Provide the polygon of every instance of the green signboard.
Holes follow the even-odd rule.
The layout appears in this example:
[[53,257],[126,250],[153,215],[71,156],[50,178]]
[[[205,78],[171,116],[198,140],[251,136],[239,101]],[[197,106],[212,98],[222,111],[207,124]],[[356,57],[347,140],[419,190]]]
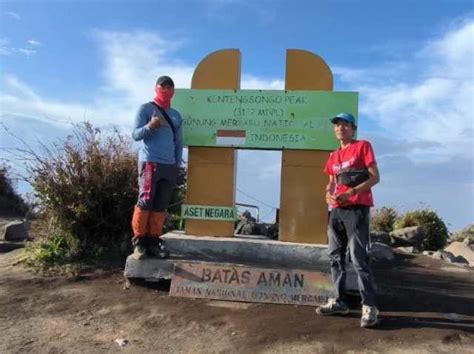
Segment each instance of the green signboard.
[[238,219],[237,215],[237,211],[235,207],[213,206],[194,205],[190,205],[182,204],[181,214],[184,219],[199,219],[204,220],[227,221],[235,221]]
[[177,89],[173,102],[173,106],[180,111],[183,117],[184,143],[188,146],[224,147],[233,146],[238,148],[259,149],[298,149],[333,150],[338,147],[338,143],[334,136],[333,127],[329,119],[341,112],[348,112],[353,114],[357,121],[358,103],[358,92],[302,91],[256,90],[211,90]]

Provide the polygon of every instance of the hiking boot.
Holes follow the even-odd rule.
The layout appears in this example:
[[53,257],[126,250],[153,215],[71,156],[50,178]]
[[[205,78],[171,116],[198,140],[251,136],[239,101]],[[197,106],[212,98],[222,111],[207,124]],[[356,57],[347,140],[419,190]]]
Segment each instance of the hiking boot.
[[140,244],[136,244],[138,245],[135,245],[134,250],[132,254],[132,257],[137,260],[140,260],[146,257],[146,247]]
[[323,305],[320,306],[315,310],[318,315],[325,315],[344,314],[348,314],[350,311],[346,304],[345,303],[341,301],[337,301],[336,299],[329,299],[327,303]]
[[170,253],[169,252],[164,246],[161,239],[157,238],[150,242],[150,244],[147,249],[148,253],[153,257],[162,258],[168,258]]
[[361,327],[364,328],[368,328],[372,327],[378,323],[378,319],[377,317],[379,313],[378,309],[374,306],[363,305],[362,308]]

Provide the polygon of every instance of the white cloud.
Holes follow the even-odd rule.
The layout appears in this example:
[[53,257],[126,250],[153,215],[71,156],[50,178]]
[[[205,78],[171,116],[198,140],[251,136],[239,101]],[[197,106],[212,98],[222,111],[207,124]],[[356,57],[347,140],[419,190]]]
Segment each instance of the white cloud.
[[[163,40],[156,34],[145,32],[124,33],[118,32],[102,32],[96,31],[96,37],[104,56],[104,84],[99,90],[96,100],[90,103],[66,102],[44,97],[17,76],[11,75],[3,75],[0,96],[0,104],[2,108],[2,114],[14,114],[42,119],[75,122],[87,119],[100,126],[113,124],[126,128],[131,126],[136,111],[141,103],[153,96],[153,88],[156,77],[163,73],[173,76],[178,86],[184,86],[190,79],[192,72],[191,68],[178,63],[174,64],[169,62],[164,52],[156,49],[165,44],[167,48],[171,48],[171,44]],[[26,100],[29,104],[25,105]]]
[[3,84],[2,86],[15,96],[19,96],[19,97],[31,100],[38,100],[40,99],[38,95],[24,83],[22,82],[16,77],[12,75],[5,75],[3,78]]
[[[86,119],[91,121],[97,126],[117,125],[125,130],[129,129],[138,106],[153,96],[153,88],[156,77],[165,74],[172,76],[177,87],[189,88],[195,65],[189,65],[175,59],[174,52],[181,46],[180,42],[167,40],[156,33],[139,31],[127,32],[95,31],[94,36],[103,55],[104,66],[103,71],[104,82],[98,93],[98,99],[92,103],[68,102],[60,101],[42,96],[40,92],[34,89],[15,75],[4,75],[0,87],[0,103],[2,116],[10,122],[16,121],[5,117],[13,115],[31,117],[45,121],[47,127],[56,122],[62,127],[61,123],[76,122]],[[268,181],[280,174],[280,154],[272,152],[262,152],[257,159],[251,158],[248,152],[240,152],[239,157],[239,177],[239,183],[244,185],[243,190],[248,190],[247,185],[251,180]],[[280,79],[265,79],[252,75],[244,74],[241,83],[242,89],[282,89],[285,83]],[[275,192],[271,184],[267,184],[272,197],[266,202],[276,206],[279,202],[279,191]],[[46,133],[36,132],[41,135]],[[247,173],[251,169],[252,173]]]
[[459,28],[453,29],[440,39],[432,41],[425,46],[419,53],[420,58],[433,61],[429,70],[431,75],[445,76],[462,80],[468,80],[472,82],[474,78],[474,20],[470,20],[462,23]]
[[474,81],[474,52],[473,41],[474,20],[463,24],[460,28],[454,29],[438,39],[431,41],[416,54],[411,63],[402,63],[398,66],[417,73],[419,79],[413,81],[400,79],[405,75],[390,75],[387,80],[387,72],[391,71],[392,67],[383,67],[357,70],[341,68],[338,71],[340,79],[359,91],[361,99],[360,112],[362,119],[367,118],[384,130],[388,136],[409,142],[423,142],[431,148],[413,148],[408,155],[414,162],[446,161],[458,154],[468,154],[472,156],[473,151]]
[[0,41],[0,55],[7,56],[18,54],[24,55],[28,57],[33,55],[37,53],[37,50],[33,47],[38,47],[42,45],[40,42],[32,40],[27,41],[28,47],[24,48],[18,48],[10,45],[10,42],[8,38],[1,38]]
[[15,76],[11,75],[5,75],[2,79],[2,90],[0,94],[1,115],[17,115],[31,117],[41,119],[50,119],[60,121],[80,121],[79,117],[83,117],[86,107],[83,105],[75,103],[65,103],[43,98],[27,85]]
[[441,36],[428,42],[416,53],[405,61],[365,68],[336,68],[336,77],[349,88],[360,92],[360,136],[372,141],[378,157],[382,183],[374,189],[376,205],[392,205],[402,211],[426,206],[436,209],[453,230],[473,221],[474,209],[474,52],[473,40],[474,19],[457,25]]
[[20,15],[12,11],[5,11],[4,14],[10,18],[15,20],[19,20],[21,19]]
[[280,90],[284,89],[284,81],[280,79],[267,79],[261,78],[251,75],[243,75],[241,83],[241,89],[261,89],[276,90]]
[[9,40],[6,38],[0,38],[0,55],[8,56],[9,55],[12,53],[12,49],[9,45]]
[[105,63],[104,77],[106,81],[107,89],[111,89],[122,93],[130,100],[138,102],[150,96],[153,91],[154,82],[158,76],[167,74],[173,78],[177,87],[189,87],[190,80],[193,69],[189,66],[173,60],[173,54],[180,45],[179,41],[168,41],[156,33],[142,31],[128,32],[95,31],[95,35],[101,49]]
[[18,52],[27,56],[31,56],[37,53],[37,51],[32,49],[24,48],[21,48],[17,49],[17,51]]
[[[420,201],[440,206],[452,222],[460,227],[474,212],[472,204],[473,172],[469,167],[473,160],[473,87],[472,20],[426,44],[414,57],[402,62],[393,62],[383,66],[359,69],[339,67],[333,69],[337,78],[350,88],[360,92],[361,136],[375,130],[379,134],[373,139],[383,174],[381,186],[375,189],[378,205],[400,204],[402,198],[408,206]],[[60,101],[46,97],[17,76],[4,74],[0,87],[0,105],[2,114],[15,114],[43,119],[66,121],[81,121],[87,119],[99,126],[114,124],[129,130],[138,106],[153,96],[153,88],[156,77],[165,74],[174,77],[177,87],[188,88],[196,63],[184,63],[175,57],[184,42],[164,38],[159,33],[140,31],[129,32],[95,31],[94,35],[103,56],[103,85],[97,90],[96,99],[88,103]],[[239,188],[270,205],[279,206],[280,154],[272,152],[256,154],[242,150],[239,154]],[[262,78],[243,73],[241,85],[242,89],[283,89],[284,81],[279,78]],[[455,173],[463,175],[463,179],[442,184],[450,175],[450,159],[463,154],[463,159],[457,159]],[[8,52],[8,40],[4,39],[0,41],[0,55],[4,47]],[[464,205],[462,213],[453,211]],[[445,190],[435,187],[444,184]],[[430,179],[429,188],[424,179]]]
[[[90,103],[66,102],[44,97],[17,76],[5,74],[1,80],[0,101],[2,113],[16,114],[44,119],[50,119],[75,122],[87,119],[98,125],[108,125],[113,124],[127,128],[131,126],[134,115],[140,104],[153,97],[155,80],[160,75],[170,75],[174,80],[177,87],[184,88],[189,88],[195,65],[186,64],[179,60],[175,59],[175,52],[183,44],[178,40],[166,40],[159,33],[142,31],[124,32],[103,31],[95,30],[93,34],[103,55],[103,74],[104,82],[98,91],[96,100]],[[252,75],[243,75],[242,88],[264,88],[279,89],[283,87],[283,81],[275,79],[266,80]],[[29,104],[24,106],[24,100],[28,100]]]
[[41,47],[43,44],[39,41],[32,39],[31,39],[27,41],[28,44],[34,47]]

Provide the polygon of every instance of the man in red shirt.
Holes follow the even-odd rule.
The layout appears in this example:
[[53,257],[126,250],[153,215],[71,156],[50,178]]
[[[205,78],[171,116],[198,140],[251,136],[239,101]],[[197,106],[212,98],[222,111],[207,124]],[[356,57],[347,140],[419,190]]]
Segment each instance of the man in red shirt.
[[346,314],[350,311],[346,304],[345,285],[346,272],[345,268],[346,252],[348,247],[350,253],[350,257],[358,277],[359,288],[362,300],[362,308],[361,327],[373,327],[377,322],[378,311],[375,305],[375,294],[373,278],[369,263],[368,250],[370,237],[369,228],[369,210],[373,205],[371,187],[379,182],[379,175],[373,150],[369,142],[353,138],[356,129],[355,120],[351,113],[341,113],[330,120],[333,124],[336,137],[340,142],[340,147],[331,153],[323,171],[329,175],[329,182],[326,189],[326,201],[332,208],[330,215],[328,227],[328,235],[329,241],[328,252],[331,263],[331,273],[336,292],[336,299],[330,299],[328,303],[317,308],[316,312],[321,315]]

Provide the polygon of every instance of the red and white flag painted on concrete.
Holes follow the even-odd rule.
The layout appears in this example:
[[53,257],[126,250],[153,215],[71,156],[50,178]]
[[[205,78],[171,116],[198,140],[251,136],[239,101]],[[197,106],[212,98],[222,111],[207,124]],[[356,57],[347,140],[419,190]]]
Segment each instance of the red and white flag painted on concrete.
[[216,145],[225,145],[232,146],[230,145],[237,146],[241,145],[239,146],[245,145],[246,139],[246,131],[244,130],[218,130],[216,136]]

